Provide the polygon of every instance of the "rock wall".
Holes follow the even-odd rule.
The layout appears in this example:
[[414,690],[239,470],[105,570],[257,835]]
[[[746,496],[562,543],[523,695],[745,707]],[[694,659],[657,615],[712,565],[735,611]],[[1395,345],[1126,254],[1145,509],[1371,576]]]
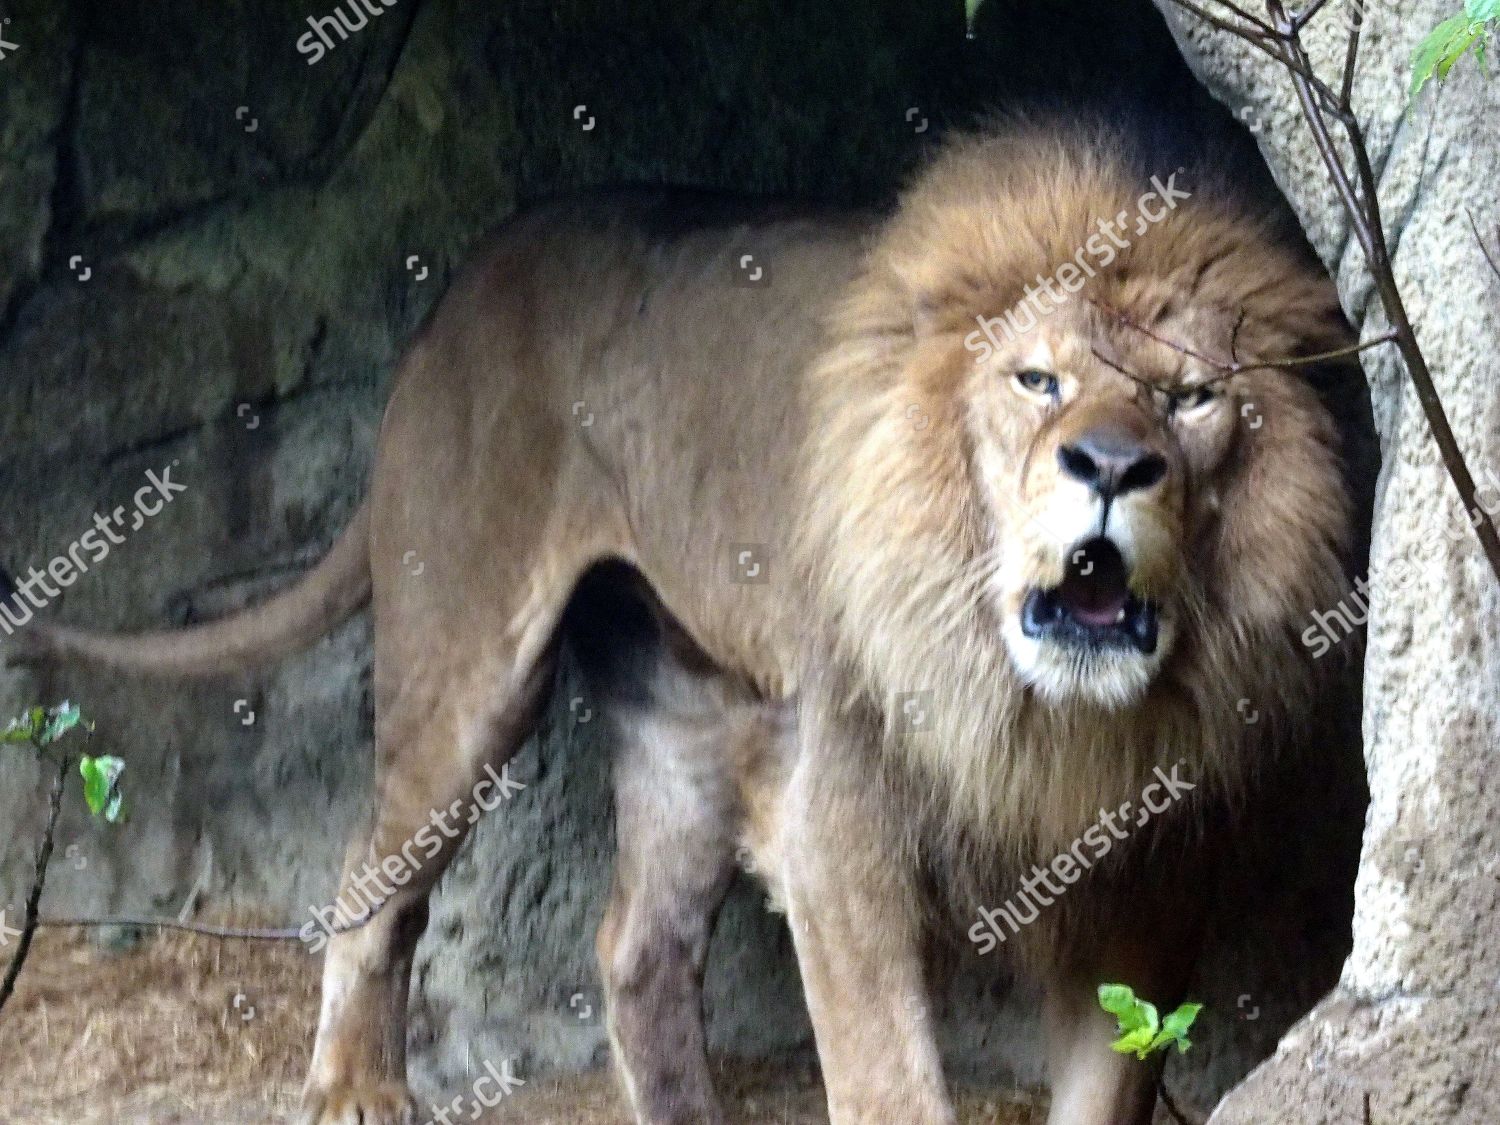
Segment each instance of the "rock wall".
[[[1500,590],[1474,535],[1446,533],[1464,514],[1397,353],[1386,348],[1364,356],[1382,454],[1373,529],[1363,731],[1371,797],[1355,894],[1353,948],[1336,990],[1292,1030],[1275,1055],[1217,1109],[1214,1123],[1309,1122],[1362,1122],[1366,1094],[1375,1124],[1500,1121],[1500,791],[1493,779],[1500,760]],[[1469,224],[1470,213],[1494,248],[1500,219],[1494,188],[1500,168],[1500,88],[1470,58],[1407,110],[1406,91],[1413,46],[1455,6],[1419,0],[1401,6],[1365,3],[1365,30],[1353,105],[1367,128],[1398,279],[1453,428],[1474,474],[1490,483],[1479,502],[1500,517],[1500,280],[1490,272]],[[1254,128],[1268,164],[1339,285],[1351,320],[1369,337],[1388,327],[1362,258],[1283,71],[1161,0],[1189,59],[1210,89]],[[1351,12],[1350,0],[1336,0],[1312,26],[1309,41],[1321,73],[1339,75]]]
[[[1144,1],[1082,0],[1068,8],[989,0],[969,41],[955,3],[723,0],[654,9],[622,0],[525,0],[505,5],[403,0],[311,65],[296,41],[335,5],[171,0],[14,0],[0,75],[0,561],[13,574],[48,562],[165,468],[187,489],[64,593],[50,612],[70,621],[127,629],[208,619],[287,583],[334,538],[361,494],[386,382],[400,348],[468,247],[522,197],[594,182],[665,180],[865,202],[883,199],[943,131],[987,109],[1041,96],[1128,95],[1233,144],[1244,132],[1191,78],[1159,16]],[[128,759],[129,825],[101,831],[69,808],[48,909],[176,914],[186,907],[246,909],[296,924],[332,895],[344,842],[367,803],[370,774],[369,624],[360,618],[310,652],[256,675],[195,685],[138,682],[82,671],[0,675],[0,705],[74,697],[99,723],[98,745]],[[566,672],[554,708],[511,772],[528,788],[481,824],[444,881],[419,956],[413,1042],[417,1082],[432,1092],[466,1086],[482,1060],[517,1059],[517,1073],[598,1061],[604,1046],[591,946],[612,853],[606,746]],[[1174,1068],[1171,1081],[1204,1106],[1242,1075],[1330,985],[1349,943],[1349,894],[1364,798],[1351,696],[1332,698],[1314,757],[1288,769],[1262,816],[1267,838],[1221,894],[1217,940],[1197,993],[1210,1004],[1197,1050]],[[707,996],[715,1045],[750,1055],[805,1049],[810,1037],[784,928],[748,883],[733,893],[715,937]],[[1036,1081],[1041,1067],[1031,1003],[986,965],[965,964],[950,985],[944,1038],[957,1075]],[[20,903],[44,784],[22,756],[0,760],[0,905]],[[1441,482],[1410,437],[1401,494],[1433,493]],[[1471,562],[1425,604],[1457,609],[1482,577]],[[1457,686],[1461,668],[1493,657],[1493,643],[1434,671]],[[1266,178],[1252,148],[1240,146],[1245,179]],[[1367,944],[1378,928],[1368,910],[1360,918]],[[1386,430],[1411,415],[1387,406]],[[1325,254],[1338,237],[1314,226]]]

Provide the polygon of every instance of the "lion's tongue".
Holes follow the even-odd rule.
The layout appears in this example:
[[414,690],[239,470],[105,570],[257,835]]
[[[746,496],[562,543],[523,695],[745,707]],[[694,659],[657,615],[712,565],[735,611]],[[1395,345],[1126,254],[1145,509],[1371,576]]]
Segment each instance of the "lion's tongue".
[[1059,592],[1059,598],[1075,621],[1091,627],[1104,627],[1113,625],[1120,621],[1126,606],[1128,595],[1123,591],[1108,591],[1098,587],[1069,588],[1080,585],[1066,581]]
[[1120,622],[1129,602],[1129,592],[1123,560],[1112,544],[1096,540],[1080,550],[1070,566],[1063,582],[1057,589],[1056,596],[1076,622],[1091,627],[1106,627]]

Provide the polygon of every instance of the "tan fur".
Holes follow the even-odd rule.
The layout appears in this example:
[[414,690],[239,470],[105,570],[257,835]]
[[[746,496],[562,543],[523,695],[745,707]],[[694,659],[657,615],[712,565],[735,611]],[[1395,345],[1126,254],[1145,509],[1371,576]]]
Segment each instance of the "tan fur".
[[[1113,1054],[1090,990],[1108,974],[1168,1003],[1191,963],[1203,862],[1181,825],[1237,792],[1274,734],[1299,720],[1316,682],[1296,637],[1310,612],[1337,599],[1347,521],[1331,422],[1300,375],[1265,369],[1238,374],[1200,418],[1168,420],[1142,385],[1201,380],[1213,373],[1113,314],[1205,354],[1261,358],[1319,351],[1345,340],[1331,286],[1261,224],[1206,188],[1138,237],[1077,296],[980,365],[965,337],[1016,303],[1023,283],[1073,258],[1097,218],[1133,209],[1147,186],[1109,132],[1053,123],[1006,126],[950,147],[918,180],[893,218],[730,206],[654,192],[549,205],[510,222],[459,279],[403,362],[382,429],[368,512],[311,585],[190,638],[117,639],[38,628],[23,646],[29,656],[86,656],[136,670],[211,671],[306,640],[373,594],[376,634],[378,807],[349,864],[396,855],[436,808],[468,808],[474,781],[520,746],[546,693],[560,628],[597,653],[599,696],[615,700],[621,864],[599,945],[617,1059],[639,1121],[661,1124],[715,1119],[697,1007],[707,935],[739,843],[790,915],[835,1123],[951,1122],[922,965],[933,921],[1009,893],[1027,864],[1050,862],[1105,808],[1138,796],[1155,766],[1178,763],[1199,788],[1193,808],[1123,846],[1016,942],[1047,983],[1057,1124],[1104,1125],[1148,1120],[1152,1072]],[[411,949],[425,921],[426,897],[457,841],[450,842],[367,926],[331,942],[306,1117],[319,1124],[398,1121]],[[1056,585],[1095,500],[1058,470],[1058,448],[1108,424],[1161,457],[1163,479],[1103,507],[1130,553],[1131,589],[1161,605],[1161,639],[1152,655],[1069,652],[1021,637],[1014,624],[1027,589]],[[628,564],[647,626],[580,633],[564,616],[578,582],[607,560]],[[1143,944],[1109,922],[1113,904],[1129,899],[1171,918]],[[1027,400],[1013,374],[1043,361],[1062,380],[1060,407]],[[930,692],[931,727],[903,735],[896,699]],[[424,556],[419,579],[401,561],[413,548]],[[746,257],[769,275],[748,285]],[[1266,718],[1247,727],[1241,699]]]
[[[1092,396],[1116,394],[1124,379],[1091,357],[1091,342],[1134,373],[1165,382],[1195,364],[1088,305],[1051,314],[1037,328],[1085,382],[1079,407],[1042,426],[1008,418],[975,434],[975,399],[998,394],[961,343],[980,315],[996,315],[1017,303],[1023,284],[1071,259],[1098,217],[1130,211],[1147,185],[1111,159],[1110,141],[1026,130],[956,145],[916,186],[834,315],[834,339],[810,381],[815,415],[807,541],[821,614],[855,677],[849,685],[884,707],[897,692],[933,691],[936,731],[900,741],[887,732],[888,749],[917,766],[958,825],[979,826],[1011,856],[1056,854],[1104,807],[1139,791],[1154,767],[1189,758],[1187,773],[1217,791],[1240,785],[1254,764],[1245,741],[1305,711],[1313,681],[1299,634],[1313,610],[1335,604],[1344,586],[1341,558],[1349,521],[1331,422],[1304,381],[1282,370],[1240,374],[1230,385],[1232,421],[1250,403],[1262,426],[1237,425],[1232,448],[1193,480],[1190,510],[1163,515],[1170,537],[1139,584],[1180,598],[1192,629],[1139,704],[1127,709],[1050,706],[1022,687],[1001,639],[1000,608],[975,593],[974,561],[1007,535],[1033,541],[1028,578],[1049,582],[1060,576],[1062,555],[1023,515],[1056,484],[1055,452]],[[1147,231],[1082,293],[1196,349],[1229,358],[1229,330],[1242,312],[1238,355],[1271,358],[1330,350],[1348,342],[1332,287],[1221,194],[1187,201],[1173,218]],[[998,445],[1006,476],[976,488],[971,468],[974,445]],[[1245,697],[1267,721],[1248,732],[1238,702]]]

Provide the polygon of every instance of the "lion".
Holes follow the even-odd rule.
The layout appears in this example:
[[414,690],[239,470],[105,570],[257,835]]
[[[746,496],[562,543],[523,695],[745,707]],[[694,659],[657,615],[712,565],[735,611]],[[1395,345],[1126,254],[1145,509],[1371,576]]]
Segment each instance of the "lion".
[[1217,180],[1150,166],[1124,129],[1052,118],[1001,122],[947,144],[883,215],[647,189],[550,200],[511,218],[457,277],[401,360],[381,428],[368,498],[329,554],[289,591],[217,623],[133,637],[38,625],[21,637],[24,660],[90,660],[141,673],[212,676],[305,647],[369,603],[374,613],[377,797],[368,828],[351,844],[341,900],[358,872],[387,871],[376,905],[328,942],[319,1024],[303,1105],[310,1125],[393,1125],[413,1114],[404,1061],[410,967],[432,887],[460,841],[477,791],[529,736],[548,697],[561,643],[572,643],[614,730],[619,864],[597,944],[613,1056],[637,1122],[721,1122],[705,1050],[700,991],[712,922],[738,861],[764,878],[792,931],[834,1125],[955,1122],[935,1038],[930,966],[936,945],[1000,947],[1044,986],[1053,1125],[1146,1125],[1155,1103],[1156,1066],[1111,1051],[1112,1021],[1095,1004],[1098,983],[1119,980],[1161,1004],[1181,1000],[1204,920],[1204,889],[1240,795],[1316,698],[1320,671],[1296,640],[1308,614],[1342,595],[1351,518],[1334,423],[1296,357],[1325,357],[1349,342],[1333,286],[1294,242]]

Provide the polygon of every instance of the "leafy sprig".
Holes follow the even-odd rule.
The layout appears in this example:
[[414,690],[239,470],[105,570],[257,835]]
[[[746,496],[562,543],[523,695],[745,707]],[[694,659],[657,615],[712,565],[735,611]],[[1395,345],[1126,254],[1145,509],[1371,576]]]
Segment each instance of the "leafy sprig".
[[1116,1017],[1121,1036],[1110,1045],[1115,1052],[1127,1054],[1133,1053],[1142,1061],[1154,1052],[1176,1044],[1180,1053],[1185,1053],[1192,1045],[1187,1033],[1202,1007],[1199,1003],[1184,1003],[1164,1018],[1160,1017],[1155,1005],[1136,996],[1132,988],[1122,984],[1101,984],[1097,990],[1100,1007]]
[[[95,725],[85,718],[78,705],[66,701],[52,708],[33,706],[0,729],[0,744],[29,744],[39,755],[77,729],[92,734]],[[78,765],[84,784],[84,797],[92,816],[117,824],[124,816],[125,807],[119,781],[126,763],[113,755],[96,756],[81,754]]]
[[1464,11],[1443,21],[1422,40],[1413,55],[1410,95],[1414,98],[1428,82],[1434,78],[1441,83],[1464,55],[1472,50],[1482,70],[1488,73],[1487,54],[1495,23],[1500,20],[1500,0],[1465,0]]

